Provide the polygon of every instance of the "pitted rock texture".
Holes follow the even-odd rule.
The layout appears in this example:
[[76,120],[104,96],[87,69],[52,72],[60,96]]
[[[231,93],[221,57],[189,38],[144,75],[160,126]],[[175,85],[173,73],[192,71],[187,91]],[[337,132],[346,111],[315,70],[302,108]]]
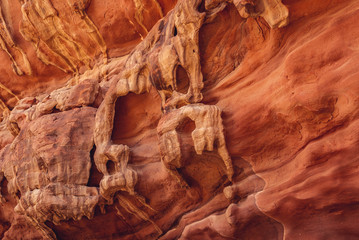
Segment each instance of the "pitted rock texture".
[[[358,215],[359,117],[358,81],[359,45],[359,3],[355,0],[322,1],[318,0],[242,0],[172,1],[168,0],[124,1],[49,1],[27,0],[23,1],[1,1],[2,23],[1,38],[3,42],[0,57],[3,61],[0,94],[1,123],[0,128],[1,203],[0,208],[0,237],[4,239],[316,239],[358,239],[359,235],[356,220]],[[35,28],[57,26],[50,40],[41,32],[32,36],[49,45],[46,51],[23,38],[33,31],[22,32],[22,21],[21,6],[48,4],[49,8],[42,8],[47,15]],[[27,69],[21,50],[31,64],[31,75]],[[198,20],[191,25],[193,15]]]
[[[92,131],[95,108],[81,108],[61,113],[57,113],[44,116],[27,124],[14,141],[3,149],[1,154],[4,176],[8,182],[6,191],[14,197],[19,199],[14,211],[28,217],[37,223],[37,227],[47,235],[48,231],[44,223],[49,220],[57,223],[61,220],[65,220],[70,218],[79,219],[84,215],[90,218],[93,214],[95,206],[98,202],[99,195],[97,188],[85,186],[89,180],[91,164],[90,152],[93,147]],[[81,120],[73,121],[74,116],[80,117]]]

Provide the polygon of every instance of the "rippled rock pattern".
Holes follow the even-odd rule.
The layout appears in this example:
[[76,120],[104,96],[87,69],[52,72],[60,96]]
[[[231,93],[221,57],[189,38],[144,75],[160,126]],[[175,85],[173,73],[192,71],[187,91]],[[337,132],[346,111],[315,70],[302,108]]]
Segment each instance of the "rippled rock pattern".
[[0,58],[2,62],[0,86],[0,239],[296,239],[358,239],[359,235],[356,219],[359,214],[357,191],[359,157],[359,101],[358,96],[359,28],[357,24],[359,4],[356,0],[321,1],[317,0],[133,0],[105,1],[91,0],[22,0],[16,1],[2,0],[0,4]]

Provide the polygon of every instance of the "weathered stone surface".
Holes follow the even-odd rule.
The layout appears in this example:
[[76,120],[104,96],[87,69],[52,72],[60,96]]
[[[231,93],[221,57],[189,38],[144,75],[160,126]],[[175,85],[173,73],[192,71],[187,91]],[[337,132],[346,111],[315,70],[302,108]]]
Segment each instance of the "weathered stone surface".
[[[316,1],[268,0],[202,0],[88,1],[28,0],[20,2],[1,1],[2,25],[1,39],[5,42],[0,60],[4,60],[0,89],[1,122],[0,126],[1,174],[0,237],[6,239],[40,239],[48,237],[62,239],[355,239],[359,236],[357,225],[358,137],[358,44],[359,30],[357,23],[359,4],[354,0]],[[35,32],[40,48],[25,40],[19,30],[20,22],[39,10],[38,6],[48,15],[29,31],[22,31],[25,37]],[[21,49],[30,62],[33,76],[26,76],[25,65],[16,49]],[[62,159],[57,170],[44,171],[43,164],[52,159]],[[21,78],[13,73],[12,63],[25,73]],[[76,73],[72,77],[59,69]],[[20,15],[22,5],[29,10]],[[51,40],[43,36],[53,33]],[[33,228],[31,220],[40,230]],[[48,33],[39,30],[49,28]]]
[[[97,188],[85,186],[89,182],[91,163],[90,152],[93,147],[93,141],[92,134],[95,109],[86,107],[44,116],[30,122],[23,127],[14,141],[3,149],[1,153],[1,168],[8,183],[7,190],[18,202],[14,210],[18,213],[27,216],[46,236],[55,238],[53,232],[45,225],[45,221],[51,221],[58,224],[60,220],[66,220],[71,218],[79,220],[83,215],[91,218],[94,212],[94,208],[100,198]],[[74,118],[80,119],[73,121]]]
[[47,95],[42,95],[38,97],[28,97],[20,100],[19,102],[10,113],[8,118],[4,120],[4,124],[6,123],[8,129],[14,136],[18,135],[19,131],[28,123],[44,115],[59,111],[64,111],[75,108],[92,105],[99,93],[99,85],[97,81],[93,80],[85,80],[78,84],[79,85],[64,87],[56,90]]
[[[214,106],[199,104],[191,104],[172,111],[164,115],[161,119],[157,128],[159,136],[159,143],[162,162],[170,171],[173,176],[177,178],[178,182],[182,185],[188,187],[186,180],[179,174],[177,169],[186,166],[183,162],[180,138],[178,135],[178,130],[181,131],[187,123],[186,120],[192,121],[195,125],[195,129],[190,133],[193,141],[193,146],[197,155],[202,155],[204,151],[213,152],[214,150],[218,151],[218,154],[226,167],[225,171],[228,178],[231,182],[234,172],[232,162],[227,150],[223,133],[223,128],[220,109],[218,107]],[[184,154],[188,154],[189,149],[185,149]]]
[[30,64],[26,55],[21,48],[18,47],[15,43],[11,34],[8,29],[8,27],[3,15],[1,7],[0,8],[0,42],[1,48],[7,53],[12,63],[11,67],[12,67],[14,72],[18,75],[22,75],[24,74],[28,75],[32,75],[32,70]]
[[[67,0],[67,6],[61,2],[62,5],[60,9],[64,11],[61,13],[54,7],[59,4],[55,1],[45,0],[26,0],[22,2],[21,10],[22,14],[22,19],[20,27],[20,32],[26,40],[32,42],[35,48],[35,51],[39,59],[46,64],[50,64],[66,72],[78,72],[81,66],[85,66],[91,68],[92,59],[98,50],[103,53],[103,58],[107,61],[106,45],[99,31],[87,14],[86,11],[91,1],[78,1]],[[72,34],[73,26],[77,35]]]
[[[2,0],[0,6],[3,18],[0,23],[2,31],[1,38],[4,44],[0,52],[1,68],[1,83],[21,98],[48,93],[63,86],[76,70],[82,73],[90,67],[94,68],[98,64],[102,64],[102,59],[126,55],[136,46],[158,20],[174,7],[176,0],[114,1],[104,1],[50,0],[46,1],[30,0],[22,1]],[[0,86],[0,99],[11,108],[15,106],[17,99],[4,93]],[[19,74],[21,70],[25,75],[19,76],[13,73],[15,69]],[[40,17],[36,12],[41,11]],[[64,71],[68,71],[67,75]]]

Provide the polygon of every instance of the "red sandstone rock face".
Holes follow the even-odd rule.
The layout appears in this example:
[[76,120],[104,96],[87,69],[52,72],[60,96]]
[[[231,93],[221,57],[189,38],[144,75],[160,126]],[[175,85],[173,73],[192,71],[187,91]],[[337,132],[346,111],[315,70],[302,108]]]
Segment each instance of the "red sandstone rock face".
[[[83,1],[73,0],[65,1],[51,0],[49,5],[53,8],[52,12],[56,12],[64,32],[72,38],[83,51],[90,57],[96,59],[92,62],[91,66],[97,62],[101,51],[93,37],[89,35],[90,29],[86,29],[83,19],[72,9],[70,4],[78,2],[90,3],[86,11],[89,18],[102,36],[110,57],[115,57],[127,54],[146,35],[153,25],[173,7],[176,1],[174,0],[119,1]],[[4,21],[12,38],[18,47],[22,50],[29,61],[32,71],[32,75],[17,76],[14,72],[11,66],[12,62],[8,54],[4,51],[0,51],[0,59],[3,64],[0,68],[1,74],[1,83],[11,90],[15,94],[21,98],[25,96],[32,96],[53,90],[62,86],[71,76],[71,74],[66,74],[54,65],[47,65],[38,58],[34,46],[28,41],[26,41],[20,32],[23,25],[23,15],[21,11],[21,5],[20,1],[11,1],[7,0],[1,2],[0,6],[3,14]],[[12,108],[16,104],[16,100],[0,87],[0,98]],[[64,67],[64,62],[56,56],[51,56],[50,60],[60,66]],[[75,55],[76,48],[68,48]],[[35,26],[39,28],[41,24],[38,22]],[[18,57],[14,60],[20,61],[22,57]],[[84,66],[80,71],[86,70]],[[50,24],[45,25],[50,28]]]
[[[264,33],[266,38],[259,48],[249,51],[238,68],[209,91],[213,95],[207,101],[214,102],[223,109],[228,109],[224,118],[229,148],[232,155],[239,155],[251,164],[255,173],[265,181],[266,185],[262,192],[256,195],[256,204],[262,212],[282,223],[285,230],[285,237],[289,239],[355,239],[358,233],[354,223],[350,219],[356,215],[356,188],[352,185],[357,177],[358,155],[358,137],[356,127],[358,112],[357,84],[358,72],[355,66],[358,61],[357,41],[355,39],[359,32],[359,28],[355,27],[349,31],[345,30],[348,26],[353,26],[358,14],[358,4],[354,1],[337,1],[330,4],[316,1],[309,7],[309,1],[284,1],[289,7],[291,14],[290,25],[284,29]],[[339,222],[346,226],[344,231],[335,223]]]
[[[290,11],[289,25],[280,29],[271,29],[262,18],[242,19],[234,5],[229,5],[210,22],[203,25],[199,33],[199,45],[202,71],[204,76],[203,103],[214,104],[222,109],[222,116],[228,150],[234,166],[233,184],[228,181],[224,165],[219,157],[209,152],[201,156],[197,155],[191,141],[191,133],[196,127],[188,121],[178,130],[186,164],[179,171],[191,188],[182,188],[161,163],[156,127],[161,117],[161,100],[154,88],[142,95],[131,94],[117,99],[112,140],[115,144],[127,144],[131,150],[130,166],[139,174],[135,190],[154,210],[145,207],[133,196],[124,191],[121,195],[148,216],[153,223],[128,212],[118,201],[105,206],[105,214],[96,206],[93,219],[66,220],[57,225],[47,222],[59,239],[284,239],[357,239],[359,235],[356,219],[359,214],[357,191],[359,152],[359,101],[358,96],[359,28],[357,23],[359,4],[356,0],[336,1],[282,0]],[[128,53],[161,17],[160,5],[164,14],[174,6],[175,1],[144,1],[143,23],[135,22],[137,7],[131,1],[93,1],[86,12],[101,32],[110,58]],[[24,40],[18,30],[20,15],[12,14],[19,11],[20,4],[3,1],[1,8],[10,28],[18,45],[24,49],[35,72],[34,76],[16,76],[11,70],[9,56],[2,52],[4,78],[1,82],[19,96],[35,96],[60,86],[69,76],[52,66],[47,66],[38,60],[31,44]],[[5,188],[10,178],[2,181],[1,192],[7,201],[0,206],[0,236],[6,239],[41,239],[42,235],[26,222],[23,216],[13,212],[17,202]],[[95,118],[87,107],[59,113],[56,107],[51,113],[29,123],[35,125],[44,118],[59,119],[63,125]],[[88,187],[98,187],[103,175],[91,164]],[[0,144],[2,148],[13,141],[13,137],[4,125],[0,130]],[[91,134],[85,133],[78,139],[86,142],[88,156],[93,156]],[[1,96],[11,109],[15,104],[14,97],[4,90]],[[45,124],[38,124],[37,133],[46,135],[52,127]],[[108,72],[109,80],[116,79],[123,65]],[[26,123],[14,143],[28,133]],[[53,130],[75,142],[70,133]],[[13,154],[3,150],[2,162]],[[26,164],[30,157],[22,160],[20,156],[13,160]],[[178,72],[178,79],[186,79],[185,73]],[[101,85],[99,91],[107,91],[107,85]],[[87,110],[91,116],[76,113]],[[164,232],[159,234],[153,222]],[[84,105],[98,106],[92,101]],[[99,93],[97,102],[103,98]],[[73,101],[78,101],[73,93]]]

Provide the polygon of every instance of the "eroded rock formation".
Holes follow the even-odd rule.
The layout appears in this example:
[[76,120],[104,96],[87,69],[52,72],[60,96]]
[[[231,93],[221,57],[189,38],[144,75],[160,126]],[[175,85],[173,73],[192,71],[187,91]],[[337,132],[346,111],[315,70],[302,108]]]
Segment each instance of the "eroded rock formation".
[[177,131],[179,129],[185,125],[187,119],[195,123],[195,128],[191,133],[196,154],[201,155],[205,150],[210,152],[217,150],[219,155],[223,161],[226,168],[226,173],[229,180],[231,181],[234,173],[231,159],[228,153],[223,132],[223,128],[220,109],[218,107],[214,106],[199,104],[190,104],[182,107],[169,113],[164,115],[161,119],[158,126],[159,142],[161,156],[163,163],[171,172],[181,185],[189,187],[188,185],[181,175],[178,173],[177,169],[185,166],[182,159],[181,148]]
[[[26,0],[22,1],[21,11],[23,17],[20,30],[25,39],[33,43],[36,53],[40,60],[47,64],[53,65],[66,72],[78,72],[81,65],[91,68],[93,53],[93,49],[86,46],[93,46],[98,49],[104,54],[103,58],[107,59],[106,45],[102,37],[97,28],[88,16],[85,11],[91,1],[74,1],[68,0],[69,15],[73,17],[72,23],[61,18],[50,0]],[[71,24],[75,25],[80,33],[84,32],[86,36],[75,37],[70,35],[71,33],[65,30],[71,30]],[[71,15],[71,10],[74,14]]]
[[0,6],[0,22],[1,20],[0,27],[0,43],[2,50],[3,50],[7,53],[9,57],[12,62],[12,67],[14,72],[18,75],[24,75],[22,74],[30,75],[32,74],[32,70],[30,64],[26,55],[21,48],[20,48],[16,45],[10,32],[9,32],[7,24],[2,13],[2,10]]
[[[1,110],[0,137],[0,237],[4,239],[108,239],[318,239],[326,238],[347,239],[358,236],[355,224],[357,195],[355,184],[357,180],[358,132],[357,70],[354,65],[358,62],[358,27],[346,32],[348,26],[355,26],[359,5],[355,0],[325,2],[321,1],[239,0],[197,0],[91,1],[25,0],[10,5],[7,0],[1,2],[1,44],[5,58],[12,63],[15,73],[22,76],[23,86],[1,79],[0,106]],[[26,86],[36,80],[36,88]],[[339,221],[347,227],[335,225]]]
[[[86,187],[90,173],[91,161],[89,153],[93,146],[93,139],[92,134],[95,109],[91,108],[79,108],[65,112],[47,115],[32,121],[24,128],[11,144],[6,146],[1,152],[3,173],[8,182],[7,187],[8,192],[19,201],[14,211],[24,215],[32,221],[44,232],[46,236],[55,238],[54,234],[45,226],[45,221],[51,221],[58,224],[60,220],[78,219],[84,216],[92,216],[94,208],[99,198],[98,189],[94,187]],[[80,121],[70,122],[74,116],[82,117]],[[44,127],[48,131],[41,131]]]

